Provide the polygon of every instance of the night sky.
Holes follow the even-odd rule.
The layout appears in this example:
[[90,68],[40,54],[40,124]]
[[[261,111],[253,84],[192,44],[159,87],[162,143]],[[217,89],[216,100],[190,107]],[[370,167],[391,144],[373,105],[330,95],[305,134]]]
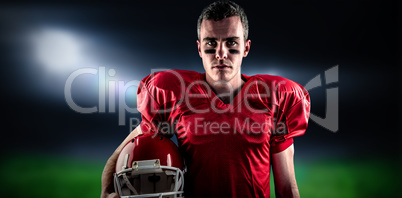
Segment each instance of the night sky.
[[[35,3],[24,2],[0,4],[1,96],[2,112],[1,149],[2,153],[17,152],[43,153],[104,162],[130,131],[130,121],[140,118],[139,113],[125,112],[123,104],[134,111],[136,106],[136,91],[139,81],[153,71],[164,69],[182,69],[203,72],[202,62],[197,53],[196,40],[196,22],[201,10],[212,1],[163,1],[104,3],[58,3],[42,1]],[[339,119],[337,132],[329,130],[310,119],[309,128],[304,136],[295,138],[296,160],[304,161],[326,158],[369,158],[374,157],[396,159],[401,157],[400,97],[401,91],[401,26],[400,3],[396,1],[293,1],[269,2],[262,4],[258,1],[237,1],[245,10],[249,18],[251,49],[249,56],[243,60],[242,71],[245,75],[264,74],[279,75],[305,85],[317,75],[322,81],[322,86],[309,90],[311,98],[311,112],[320,117],[325,117],[327,100],[326,89],[339,88]],[[78,106],[86,108],[97,107],[93,113],[82,113],[68,103],[65,92],[69,77],[77,71],[87,71],[70,83],[71,97]],[[338,81],[326,84],[325,71],[338,65]],[[99,102],[101,79],[105,82],[104,107]],[[109,94],[116,94],[114,105],[110,105]],[[109,92],[109,83],[116,84],[115,92]],[[124,89],[121,85],[130,85]]]

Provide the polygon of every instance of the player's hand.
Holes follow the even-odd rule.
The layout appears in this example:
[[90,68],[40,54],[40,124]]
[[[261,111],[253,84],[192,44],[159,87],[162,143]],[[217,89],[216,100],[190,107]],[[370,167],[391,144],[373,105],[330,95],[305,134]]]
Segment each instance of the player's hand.
[[117,193],[113,192],[113,193],[106,195],[106,198],[120,198],[120,197]]

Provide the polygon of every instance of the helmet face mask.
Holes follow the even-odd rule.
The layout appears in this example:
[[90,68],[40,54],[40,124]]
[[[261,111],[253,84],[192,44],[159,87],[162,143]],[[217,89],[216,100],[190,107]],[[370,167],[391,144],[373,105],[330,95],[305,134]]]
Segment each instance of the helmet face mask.
[[140,136],[130,142],[125,146],[120,154],[116,164],[116,172],[114,176],[115,190],[122,197],[128,198],[153,197],[183,197],[184,180],[182,159],[181,158],[177,146],[167,138],[157,135],[156,137],[148,135],[149,136]]

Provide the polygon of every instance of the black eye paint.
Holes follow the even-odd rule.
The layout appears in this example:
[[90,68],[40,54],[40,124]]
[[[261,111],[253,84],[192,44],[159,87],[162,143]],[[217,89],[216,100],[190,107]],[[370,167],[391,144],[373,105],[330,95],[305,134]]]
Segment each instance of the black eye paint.
[[[216,52],[216,50],[214,49],[208,49],[203,51],[207,54],[215,54]],[[231,49],[230,48],[229,53],[234,54],[240,54],[240,51],[239,50]]]
[[234,54],[240,54],[240,51],[238,50],[233,49],[229,49],[229,53]]
[[216,52],[216,50],[214,49],[208,49],[204,51],[206,54],[215,54]]

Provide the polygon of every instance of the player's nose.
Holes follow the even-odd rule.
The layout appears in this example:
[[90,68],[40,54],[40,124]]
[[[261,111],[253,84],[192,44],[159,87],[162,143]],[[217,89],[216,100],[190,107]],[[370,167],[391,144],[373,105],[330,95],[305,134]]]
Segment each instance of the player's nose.
[[216,59],[220,60],[223,59],[227,59],[228,50],[227,47],[226,48],[222,43],[218,45],[216,51]]

